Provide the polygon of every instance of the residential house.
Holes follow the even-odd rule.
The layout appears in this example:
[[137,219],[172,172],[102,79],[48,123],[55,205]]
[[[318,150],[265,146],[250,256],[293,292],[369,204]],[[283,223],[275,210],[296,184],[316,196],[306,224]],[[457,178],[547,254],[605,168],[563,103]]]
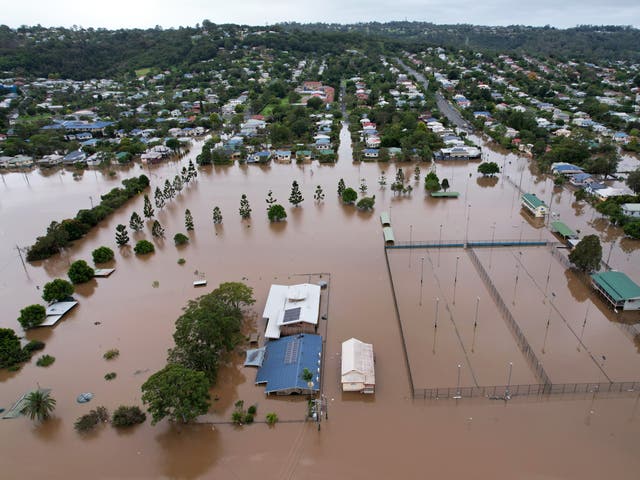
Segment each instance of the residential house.
[[266,339],[276,339],[283,336],[301,333],[315,333],[317,328],[320,304],[320,286],[311,284],[300,284],[290,286],[273,284],[270,289],[263,313],[263,318],[267,322],[265,334]]
[[640,218],[640,203],[626,203],[621,205],[622,213],[627,216],[631,217]]
[[341,367],[341,378],[342,390],[345,392],[358,392],[372,395],[375,391],[375,371],[373,345],[365,343],[354,338],[342,342]]
[[291,161],[291,151],[287,150],[276,150],[275,155],[275,160],[279,162],[286,163],[290,163]]

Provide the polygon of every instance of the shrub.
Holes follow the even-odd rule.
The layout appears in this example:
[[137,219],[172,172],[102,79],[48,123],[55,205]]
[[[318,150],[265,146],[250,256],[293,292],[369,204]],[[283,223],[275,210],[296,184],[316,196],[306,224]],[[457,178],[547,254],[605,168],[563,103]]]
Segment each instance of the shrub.
[[273,425],[278,422],[278,418],[277,414],[272,412],[273,413],[267,413],[266,417],[266,421],[268,425]]
[[255,405],[251,405],[247,410],[248,413],[252,415],[255,415],[257,412],[257,406]]
[[187,261],[183,258],[179,258],[181,259],[178,259],[177,263],[180,265],[184,265],[186,262]]
[[109,414],[107,409],[102,406],[98,406],[95,410],[91,410],[88,414],[86,414],[78,418],[74,424],[74,428],[80,433],[84,433],[88,432],[92,430],[101,422],[107,422],[109,419]]
[[369,210],[373,209],[375,202],[375,195],[371,197],[364,197],[360,200],[359,200],[357,204],[357,208],[363,210]]
[[134,248],[134,252],[137,254],[141,255],[153,253],[155,250],[154,244],[146,240],[141,240],[136,243],[136,244]]
[[250,414],[251,413],[246,413],[244,416],[244,423],[249,424],[253,423],[254,419],[254,415]]
[[353,189],[349,187],[346,187],[342,193],[342,201],[347,204],[352,204],[357,200],[358,196],[357,192]]
[[43,355],[37,360],[36,365],[41,367],[45,367],[49,366],[55,362],[55,357],[48,355]]
[[93,251],[92,254],[94,264],[105,263],[110,261],[114,259],[114,251],[106,246],[101,246]]
[[119,350],[117,349],[111,349],[104,353],[103,358],[107,360],[109,360],[117,358],[119,355]]
[[63,279],[54,279],[53,281],[49,282],[44,285],[42,298],[47,302],[60,301],[70,296],[74,293],[74,289],[73,285],[69,282]]
[[237,410],[232,413],[232,414],[231,418],[233,423],[237,425],[242,425],[244,416],[242,412]]
[[116,378],[117,374],[116,372],[110,372],[104,375],[104,379],[108,381],[112,380]]
[[112,424],[116,427],[126,427],[144,423],[146,419],[146,415],[138,406],[125,406],[121,405],[114,411],[112,418]]
[[72,263],[68,271],[68,276],[72,283],[77,284],[83,283],[87,282],[93,278],[95,273],[93,268],[88,265],[86,261],[82,260],[78,260]]
[[176,246],[181,245],[183,245],[189,242],[189,237],[181,233],[178,233],[174,235],[174,242]]
[[268,219],[272,222],[278,222],[282,220],[286,219],[287,215],[285,210],[283,206],[278,204],[273,204],[268,209]]
[[41,324],[45,320],[46,316],[46,309],[41,305],[37,304],[33,304],[24,308],[20,311],[20,315],[18,321],[24,329],[32,328]]
[[27,354],[30,355],[37,351],[41,350],[45,348],[45,343],[41,341],[37,340],[32,340],[23,347],[23,351]]

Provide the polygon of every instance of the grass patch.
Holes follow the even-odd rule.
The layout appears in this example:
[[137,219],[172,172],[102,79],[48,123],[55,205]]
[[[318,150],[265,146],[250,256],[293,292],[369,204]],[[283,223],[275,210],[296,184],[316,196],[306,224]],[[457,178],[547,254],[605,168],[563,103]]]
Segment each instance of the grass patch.
[[135,72],[136,77],[138,78],[142,76],[146,76],[151,70],[151,68],[142,68],[140,69],[136,69]]

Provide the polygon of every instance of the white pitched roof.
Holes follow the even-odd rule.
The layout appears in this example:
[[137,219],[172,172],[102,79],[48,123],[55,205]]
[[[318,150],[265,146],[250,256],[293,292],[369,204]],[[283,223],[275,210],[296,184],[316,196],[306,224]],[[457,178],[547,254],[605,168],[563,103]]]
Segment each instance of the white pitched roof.
[[[318,321],[320,301],[320,286],[311,284],[300,284],[291,286],[281,285],[272,285],[266,302],[263,317],[268,320],[265,337],[273,339],[280,338],[280,327],[286,323],[302,322],[317,325]],[[294,320],[285,317],[285,315],[292,315]]]
[[375,375],[373,345],[368,344],[354,338],[352,338],[342,343],[342,364],[341,369],[342,383],[357,384],[361,384],[360,388],[364,388],[364,385],[375,385]]

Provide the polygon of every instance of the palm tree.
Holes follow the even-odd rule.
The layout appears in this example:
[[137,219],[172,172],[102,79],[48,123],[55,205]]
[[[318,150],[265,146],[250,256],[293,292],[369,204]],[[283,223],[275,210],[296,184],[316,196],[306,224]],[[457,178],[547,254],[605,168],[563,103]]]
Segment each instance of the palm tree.
[[25,397],[26,403],[21,412],[26,415],[32,420],[41,421],[48,419],[55,408],[56,400],[50,396],[49,392],[40,389],[30,393]]

